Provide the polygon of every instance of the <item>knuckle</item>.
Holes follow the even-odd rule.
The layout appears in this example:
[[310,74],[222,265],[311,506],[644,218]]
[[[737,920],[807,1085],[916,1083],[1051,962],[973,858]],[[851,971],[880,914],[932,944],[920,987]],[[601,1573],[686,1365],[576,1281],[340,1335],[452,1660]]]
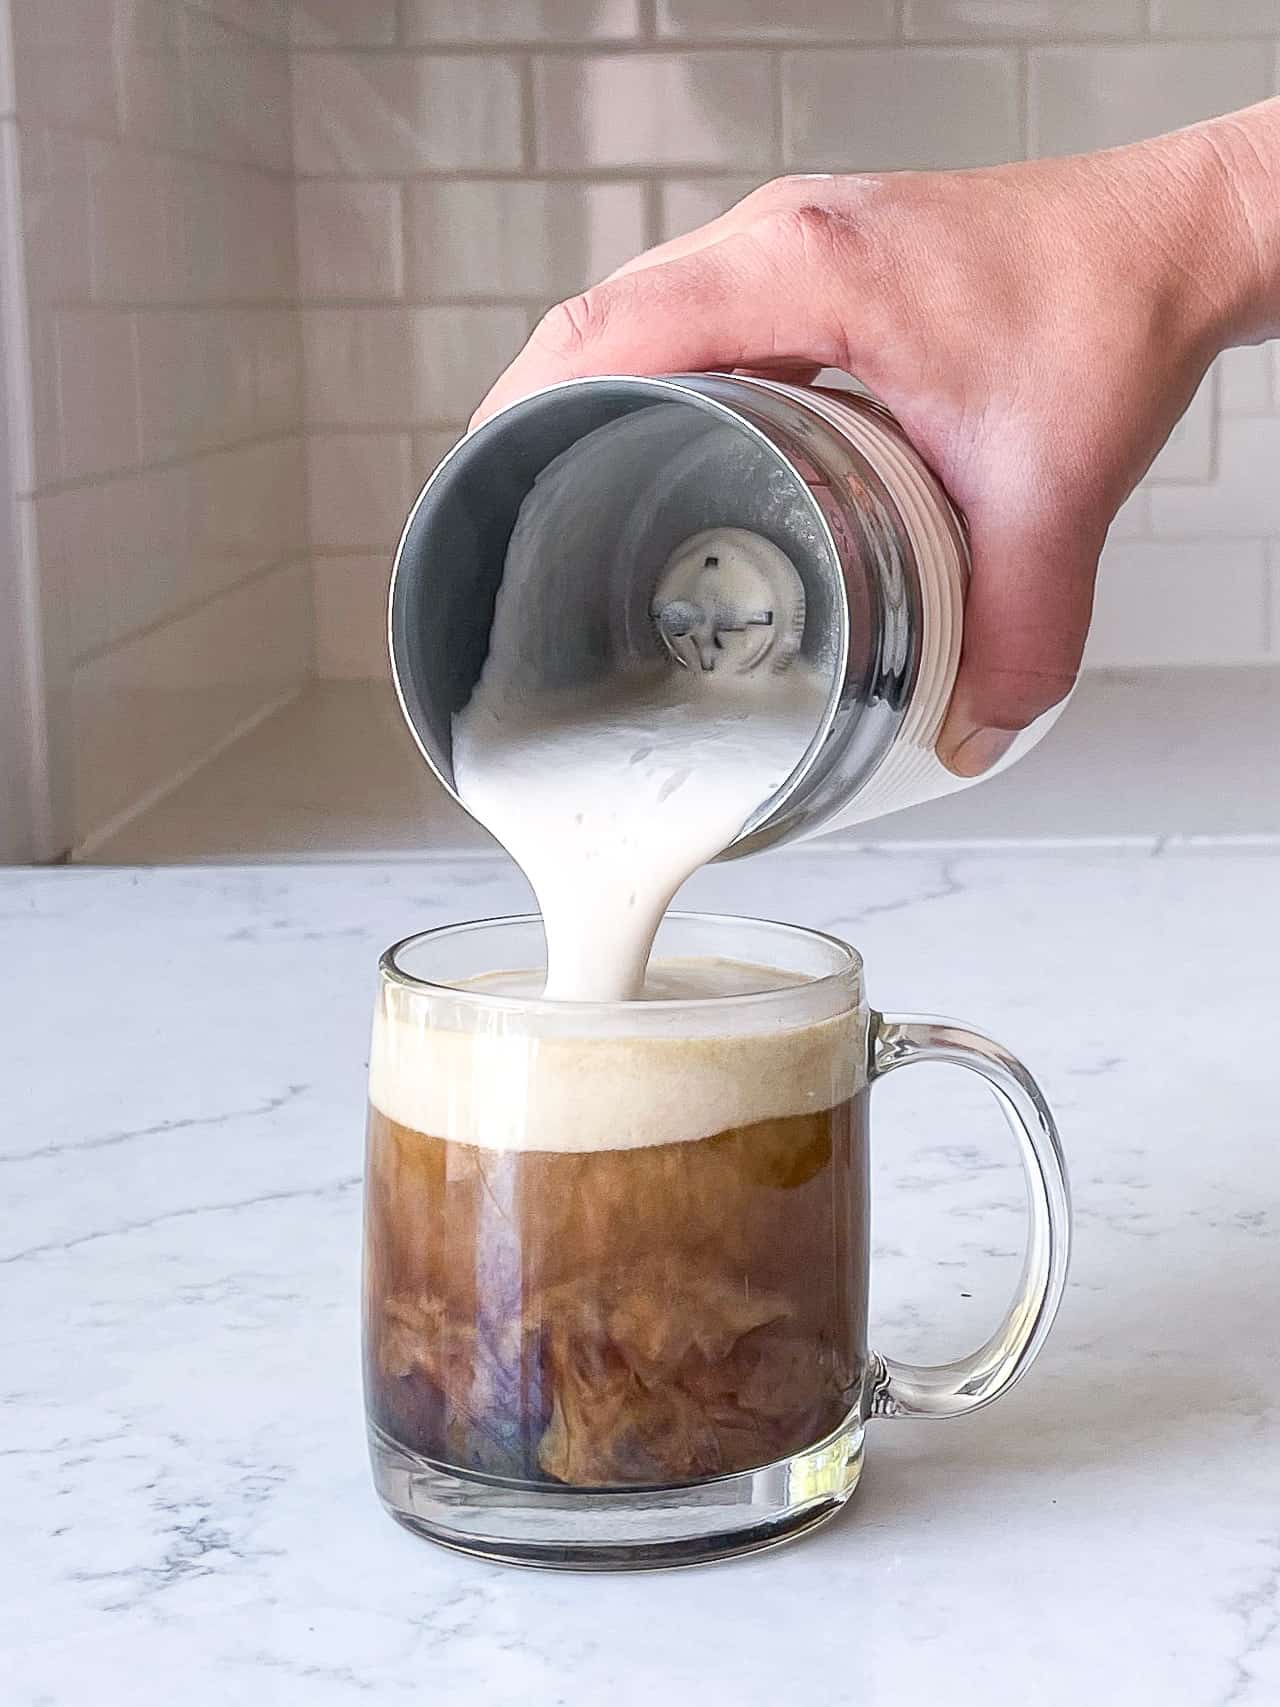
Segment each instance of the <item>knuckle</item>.
[[607,323],[608,313],[605,295],[601,289],[594,289],[557,303],[540,319],[531,340],[544,352],[558,361],[571,365],[582,359],[602,335]]
[[808,264],[831,259],[840,234],[841,223],[832,210],[817,202],[810,200],[778,210],[769,215],[766,223],[774,237],[784,249],[797,251]]
[[764,273],[779,301],[789,301],[802,277],[805,300],[806,349],[802,352],[820,365],[849,369],[850,351],[845,309],[850,256],[848,224],[838,212],[810,199],[797,205],[774,210],[752,226],[748,235],[755,248],[755,269]]

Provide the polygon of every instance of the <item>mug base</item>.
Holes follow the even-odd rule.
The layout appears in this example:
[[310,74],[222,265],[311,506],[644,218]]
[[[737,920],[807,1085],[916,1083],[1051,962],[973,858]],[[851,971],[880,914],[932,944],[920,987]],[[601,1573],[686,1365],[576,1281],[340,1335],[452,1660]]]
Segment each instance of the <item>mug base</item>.
[[409,1452],[372,1425],[368,1433],[374,1485],[389,1514],[410,1531],[451,1549],[497,1562],[541,1568],[579,1571],[659,1569],[695,1565],[755,1552],[795,1538],[831,1519],[848,1501],[859,1482],[864,1454],[864,1423],[856,1414],[819,1445],[756,1469],[675,1486],[600,1491],[498,1480],[454,1470]]

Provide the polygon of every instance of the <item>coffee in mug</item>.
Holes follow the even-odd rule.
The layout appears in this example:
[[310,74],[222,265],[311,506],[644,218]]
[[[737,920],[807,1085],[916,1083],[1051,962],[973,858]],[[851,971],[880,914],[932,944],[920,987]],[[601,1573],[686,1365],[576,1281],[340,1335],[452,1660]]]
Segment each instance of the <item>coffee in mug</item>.
[[[867,1196],[865,1034],[857,1014],[818,1011],[807,1024],[798,987],[793,1024],[765,1034],[727,1011],[719,1035],[574,1038],[485,1040],[444,1029],[405,1039],[384,1009],[375,1036],[369,1121],[367,1378],[373,1422],[396,1446],[459,1471],[576,1488],[650,1487],[754,1469],[792,1455],[835,1431],[857,1403],[866,1371]],[[801,984],[798,976],[722,959],[655,963],[645,990],[650,999],[709,1001]],[[537,980],[485,978],[464,989],[517,995]]]

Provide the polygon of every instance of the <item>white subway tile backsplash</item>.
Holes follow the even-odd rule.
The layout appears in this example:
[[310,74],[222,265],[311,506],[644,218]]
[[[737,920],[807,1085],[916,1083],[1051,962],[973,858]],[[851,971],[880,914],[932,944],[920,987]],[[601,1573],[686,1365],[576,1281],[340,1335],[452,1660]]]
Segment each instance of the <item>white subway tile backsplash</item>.
[[731,178],[683,179],[666,180],[661,186],[659,236],[662,241],[685,234],[718,217],[758,186],[762,179],[750,177]]
[[842,52],[796,51],[783,56],[784,152],[788,167],[815,170],[860,170],[976,166],[1010,159],[1021,153],[1017,56],[1009,50],[905,48]]
[[30,127],[20,131],[21,216],[28,289],[34,301],[86,301],[90,291],[89,186],[85,143],[80,138],[52,130]]
[[398,0],[315,0],[291,0],[291,41],[298,46],[380,46],[394,44],[396,37]]
[[301,428],[303,418],[303,383],[301,334],[297,315],[292,308],[239,310],[236,317],[243,327],[245,344],[253,353],[255,376],[256,433],[271,433]]
[[385,176],[437,169],[514,168],[521,163],[521,95],[518,69],[510,60],[365,52],[352,54],[317,52],[293,56],[294,162],[299,173]]
[[1211,371],[1201,384],[1191,402],[1153,463],[1146,477],[1148,483],[1187,482],[1206,482],[1213,477],[1215,411],[1214,375]]
[[300,294],[307,300],[354,298],[393,299],[402,295],[404,283],[404,246],[401,209],[402,191],[399,183],[334,181],[299,182],[296,194]]
[[260,569],[304,553],[306,541],[304,449],[301,438],[286,438],[242,445],[199,459],[190,465],[193,553],[204,564],[201,580],[205,588],[225,587]]
[[[101,496],[104,547],[101,631],[92,637],[82,631],[77,653],[110,646],[182,609],[196,604],[211,591],[200,556],[193,549],[191,472],[186,465],[131,475],[90,488]],[[79,573],[87,579],[97,570],[91,554],[85,562],[85,539],[82,535],[78,546],[82,555]]]
[[1156,535],[1188,535],[1212,538],[1233,537],[1258,537],[1280,534],[1280,418],[1222,418],[1218,424],[1217,479],[1206,485],[1153,486],[1151,492],[1153,529]]
[[13,40],[9,7],[0,9],[0,114],[7,117],[16,114],[16,96]]
[[187,138],[187,105],[181,34],[186,15],[169,0],[116,0],[114,39],[116,85],[121,126],[126,134],[162,147],[179,147]]
[[1275,0],[1151,0],[1151,28],[1154,34],[1178,37],[1237,36],[1258,36],[1275,35],[1279,21]]
[[138,403],[132,320],[130,315],[112,310],[63,310],[55,315],[59,383],[58,388],[62,476],[78,478],[136,464],[139,458]]
[[810,37],[856,42],[892,41],[896,26],[894,0],[862,0],[851,6],[848,0],[792,0],[785,6],[774,0],[657,0],[658,35],[716,40],[746,37],[764,40],[795,40]]
[[228,294],[232,299],[273,300],[294,303],[297,299],[297,261],[294,186],[288,178],[240,168],[225,168],[226,193],[230,201],[229,240],[239,275],[231,277]]
[[547,298],[568,295],[596,281],[646,246],[646,190],[640,184],[584,184],[530,180],[445,182],[421,180],[408,186],[407,224],[410,292],[415,297],[485,295]]
[[1084,666],[1096,668],[1136,665],[1260,662],[1266,658],[1266,547],[1260,542],[1207,540],[1192,543],[1142,542],[1107,545],[1099,577],[1092,626]]
[[1143,35],[1145,17],[1145,0],[905,0],[904,29],[908,40],[938,41],[961,40],[1013,41],[1030,40],[1052,41],[1077,37],[1118,37]]
[[[107,628],[109,592],[117,577],[121,546],[107,511],[107,486],[85,485],[31,499],[37,556],[46,602],[54,605],[63,625],[61,640],[72,659],[101,644]],[[48,596],[56,588],[56,598]]]
[[1034,155],[1056,155],[1118,145],[1163,132],[1257,101],[1272,93],[1272,57],[1249,42],[1195,43],[1150,42],[1141,44],[1055,47],[1032,50],[1030,62],[1030,149]]
[[273,564],[304,555],[306,522],[303,510],[303,452],[300,438],[261,443],[38,496],[34,502],[41,565],[66,592],[70,654],[78,659],[116,645],[132,634],[170,619]]
[[351,555],[319,557],[314,564],[316,663],[318,675],[333,679],[389,679],[386,609],[391,563],[389,555]]
[[86,662],[75,670],[71,687],[77,842],[194,766],[264,709],[300,688],[310,668],[312,655],[311,585],[307,566],[299,562],[241,587],[174,622]]
[[116,130],[117,114],[113,58],[115,7],[109,0],[10,0],[15,58],[15,92],[19,117],[42,119],[57,125],[81,126],[108,133]]
[[302,314],[308,422],[313,425],[344,427],[384,426],[398,427],[466,419],[495,377],[524,341],[528,322],[522,310],[494,307],[431,307],[419,308],[306,309]]
[[[79,835],[165,781],[301,677],[311,658],[310,608],[290,100],[284,0],[18,0],[14,9],[23,249],[28,290],[33,444],[18,447],[31,534],[49,611],[62,621],[50,644],[76,658],[74,742]],[[180,652],[196,684],[160,693],[162,675]],[[276,616],[286,604],[296,617],[285,635]]]
[[55,313],[33,306],[28,316],[27,333],[31,388],[31,444],[22,477],[30,490],[55,481],[62,477],[62,452],[60,422],[57,339]]
[[714,167],[768,168],[774,156],[770,60],[759,52],[714,51],[679,53],[545,57],[534,62],[537,157],[541,165],[559,168]]
[[176,212],[179,218],[177,283],[169,293],[170,299],[198,303],[274,300],[293,303],[297,295],[297,268],[293,187],[289,179],[245,166],[185,161],[176,162],[180,185]]
[[37,541],[42,575],[64,590],[69,655],[76,660],[106,647],[200,597],[203,591],[191,549],[188,470],[179,467],[135,473],[39,496],[34,501]]
[[410,435],[406,433],[312,433],[307,443],[310,544],[317,549],[385,548],[388,554],[400,535],[411,501],[423,482],[414,483]]
[[232,310],[142,310],[135,316],[143,458],[149,460],[188,455],[264,430],[258,417],[258,370],[252,332]]
[[[209,12],[221,20],[265,41],[282,44],[287,40],[289,0],[187,0],[187,3]],[[351,0],[352,5],[363,7],[369,0]]]
[[1268,344],[1256,346],[1246,346],[1225,350],[1217,361],[1219,406],[1224,414],[1237,415],[1270,414],[1273,402],[1271,378],[1272,351]]
[[91,291],[98,302],[173,302],[184,294],[182,239],[184,216],[192,211],[183,196],[182,179],[175,161],[130,146],[96,141],[88,144],[90,223]]
[[189,10],[184,14],[191,146],[200,154],[288,171],[291,163],[290,70],[286,50],[254,40],[203,11]]
[[442,43],[523,41],[544,42],[562,41],[580,42],[631,37],[639,32],[638,0],[402,0],[404,37],[409,46]]

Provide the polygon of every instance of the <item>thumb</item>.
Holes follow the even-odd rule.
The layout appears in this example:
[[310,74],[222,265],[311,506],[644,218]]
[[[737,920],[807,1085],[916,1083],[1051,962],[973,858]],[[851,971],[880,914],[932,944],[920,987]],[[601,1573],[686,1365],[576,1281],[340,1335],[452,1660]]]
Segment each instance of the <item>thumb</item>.
[[965,610],[962,656],[957,681],[937,745],[938,757],[958,776],[975,777],[984,774],[1006,754],[1019,732],[1070,693],[1077,674],[1089,624],[1101,537],[1075,517],[1051,524],[980,511],[969,516],[972,570]]

